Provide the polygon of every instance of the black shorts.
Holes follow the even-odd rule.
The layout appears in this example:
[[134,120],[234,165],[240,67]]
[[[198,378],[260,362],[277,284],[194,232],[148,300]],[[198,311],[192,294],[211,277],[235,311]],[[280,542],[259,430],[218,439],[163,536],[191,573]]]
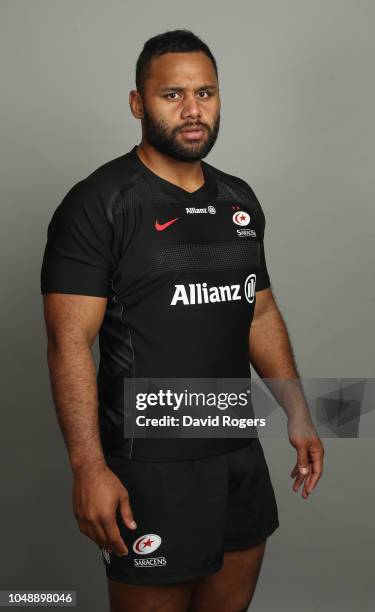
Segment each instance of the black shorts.
[[118,510],[117,521],[121,534],[129,550],[129,555],[120,557],[102,550],[102,556],[107,576],[116,581],[142,585],[172,584],[207,575],[219,570],[223,564],[223,552],[251,547],[261,543],[279,527],[277,504],[262,446],[258,438],[250,439],[248,445],[232,452],[200,460],[171,462],[150,462],[123,460],[120,465],[108,463],[127,489],[137,529],[132,531],[126,527]]

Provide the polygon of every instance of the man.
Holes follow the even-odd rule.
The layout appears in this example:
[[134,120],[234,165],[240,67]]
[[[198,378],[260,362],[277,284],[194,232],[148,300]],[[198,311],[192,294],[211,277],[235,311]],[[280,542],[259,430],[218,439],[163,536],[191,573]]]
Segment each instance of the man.
[[[71,188],[50,221],[41,277],[48,337],[48,361],[55,403],[74,475],[73,506],[80,530],[101,548],[106,571],[112,612],[159,610],[178,612],[226,612],[246,610],[253,596],[267,540],[279,525],[275,496],[259,438],[138,438],[124,426],[124,379],[147,378],[249,378],[250,362],[262,378],[296,380],[298,376],[285,326],[272,294],[263,245],[265,218],[255,194],[247,183],[202,161],[214,145],[219,131],[220,103],[217,64],[207,45],[188,30],[175,30],[154,37],[147,41],[136,65],[136,90],[130,91],[130,111],[142,124],[142,142],[125,154],[106,163]],[[301,394],[293,406],[287,405],[289,438],[297,451],[297,463],[291,474],[296,492],[303,484],[303,497],[307,499],[322,473],[323,447],[311,423],[302,417]],[[101,356],[97,381],[91,347],[98,332]],[[236,299],[218,288],[240,287]],[[216,290],[215,299],[203,299],[204,290]],[[297,434],[304,419],[305,435]]]

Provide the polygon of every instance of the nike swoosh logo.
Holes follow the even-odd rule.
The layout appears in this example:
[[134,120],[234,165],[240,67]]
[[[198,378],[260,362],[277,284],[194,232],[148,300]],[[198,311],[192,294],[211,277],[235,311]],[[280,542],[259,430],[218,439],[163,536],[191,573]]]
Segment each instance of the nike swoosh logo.
[[155,223],[155,229],[159,231],[162,231],[171,225],[176,221],[179,219],[177,218],[171,220],[161,224],[156,220]]

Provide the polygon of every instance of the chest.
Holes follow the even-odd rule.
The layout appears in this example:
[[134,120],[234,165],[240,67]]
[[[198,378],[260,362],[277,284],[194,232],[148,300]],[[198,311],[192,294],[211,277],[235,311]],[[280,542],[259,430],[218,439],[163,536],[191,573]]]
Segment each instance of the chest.
[[232,200],[202,203],[186,203],[166,200],[155,202],[142,202],[137,207],[125,208],[115,217],[118,263],[115,278],[119,292],[123,293],[130,289],[133,293],[137,288],[150,287],[154,284],[176,282],[178,278],[188,282],[211,281],[219,284],[221,278],[236,280],[238,276],[256,270],[260,262],[260,251],[259,230],[254,210],[250,204],[237,204]]

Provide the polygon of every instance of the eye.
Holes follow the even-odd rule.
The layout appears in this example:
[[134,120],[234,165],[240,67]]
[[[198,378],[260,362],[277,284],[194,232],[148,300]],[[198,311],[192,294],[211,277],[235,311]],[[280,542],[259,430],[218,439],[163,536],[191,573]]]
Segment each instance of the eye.
[[[202,98],[208,97],[212,94],[205,90],[201,90],[198,92],[198,96]],[[202,94],[204,95],[201,95]]]
[[176,100],[178,98],[176,97],[170,97],[172,96],[176,96],[180,95],[176,92],[170,92],[162,97],[172,100]]

